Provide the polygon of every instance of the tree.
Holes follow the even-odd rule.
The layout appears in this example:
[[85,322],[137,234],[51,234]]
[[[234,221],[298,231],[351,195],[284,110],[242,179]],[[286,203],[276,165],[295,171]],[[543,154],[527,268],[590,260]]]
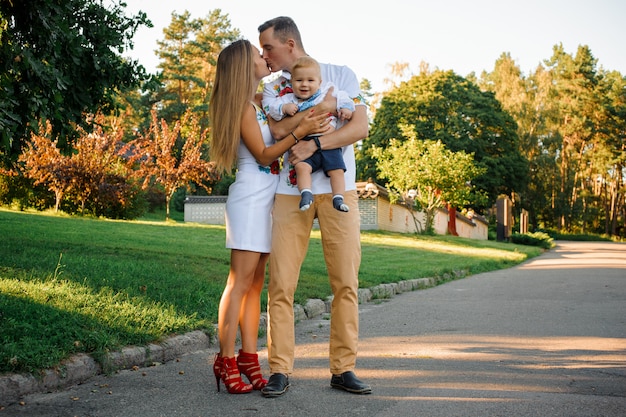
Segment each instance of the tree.
[[172,20],[169,26],[164,29],[165,38],[158,42],[159,48],[156,52],[161,60],[159,67],[162,71],[160,77],[162,88],[158,95],[160,106],[159,117],[163,118],[170,123],[180,119],[186,111],[190,110],[197,114],[202,129],[208,127],[208,106],[218,55],[226,44],[238,38],[240,34],[237,29],[231,29],[228,15],[222,15],[219,8],[209,13],[206,18],[192,19],[190,13],[186,11],[182,14],[172,13]]
[[116,89],[137,85],[146,72],[138,63],[122,57],[123,51],[133,47],[132,38],[139,26],[152,26],[144,13],[129,17],[124,15],[124,4],[122,0],[110,0],[107,8],[102,2],[86,0],[34,0],[28,1],[6,0],[0,2],[0,157],[6,159],[17,158],[24,143],[38,127],[41,121],[49,120],[52,135],[58,138],[58,148],[69,149],[76,134],[76,126],[84,125],[84,113],[95,113],[100,109],[107,111],[111,106]]
[[[57,140],[52,140],[52,129],[50,123],[37,134],[33,134],[19,158],[24,176],[34,180],[35,185],[44,185],[55,194],[55,211],[60,210],[62,202],[67,201],[69,209],[76,208],[83,214],[88,210],[97,215],[104,215],[111,218],[131,218],[141,214],[141,205],[137,201],[138,187],[134,187],[131,181],[130,173],[123,160],[119,145],[123,136],[123,131],[114,127],[111,132],[105,132],[101,125],[103,117],[98,115],[94,128],[91,132],[78,128],[79,136],[71,153],[63,154],[57,146]],[[88,120],[89,124],[95,120]]]
[[[426,219],[425,232],[432,232],[433,224],[436,209],[448,205],[454,207],[463,207],[473,203],[484,204],[485,196],[472,185],[472,181],[486,169],[475,166],[473,156],[462,151],[454,152],[447,149],[441,141],[421,140],[417,139],[414,126],[399,126],[405,136],[404,140],[391,139],[388,146],[384,148],[374,147],[373,154],[377,160],[377,166],[381,173],[389,180],[388,185],[391,189],[395,201],[399,194],[406,201],[414,201],[418,209],[424,210]],[[414,208],[409,204],[410,209]]]
[[600,78],[596,70],[597,61],[588,47],[579,46],[576,56],[573,57],[565,52],[561,44],[553,47],[553,55],[546,63],[552,75],[551,105],[553,117],[550,127],[561,140],[560,148],[557,157],[559,164],[559,180],[557,213],[559,227],[566,230],[571,228],[572,222],[580,213],[582,202],[577,198],[582,185],[584,170],[584,156],[598,129],[598,110],[602,108],[599,100],[598,89]]
[[388,64],[390,71],[390,77],[387,77],[383,80],[385,84],[391,88],[396,88],[400,82],[409,80],[413,75],[410,70],[409,63],[405,62],[399,62],[397,61],[392,64]]
[[517,124],[517,131],[520,142],[520,150],[530,161],[537,151],[536,140],[536,133],[542,123],[542,119],[536,109],[536,100],[533,100],[532,94],[536,91],[522,73],[519,67],[511,57],[509,53],[503,53],[495,63],[492,73],[483,72],[478,85],[484,90],[493,92],[495,97],[502,106],[515,120]]
[[[190,187],[191,183],[195,183],[203,187],[210,193],[210,187],[204,183],[208,180],[214,181],[216,177],[213,163],[206,161],[203,157],[203,146],[206,142],[207,130],[202,130],[197,119],[188,111],[184,114],[182,120],[175,122],[172,129],[165,119],[158,120],[156,110],[152,110],[152,121],[149,131],[128,144],[126,148],[131,155],[130,162],[139,165],[135,175],[143,179],[143,189],[145,189],[155,182],[164,188],[166,199],[166,218],[170,219],[170,201],[176,190],[182,187]],[[176,145],[179,139],[184,142],[179,150]]]
[[523,76],[508,54],[501,55],[491,73],[483,73],[480,82],[482,88],[493,92],[505,110],[511,114],[517,123],[522,153],[528,158],[530,165],[530,179],[527,189],[521,192],[522,206],[530,210],[531,222],[535,227],[555,228],[570,231],[618,234],[619,217],[624,218],[624,137],[626,130],[626,98],[625,79],[621,74],[598,69],[596,60],[587,46],[579,46],[575,55],[567,54],[561,45],[554,45],[552,56],[527,77]]
[[129,191],[125,180],[130,176],[122,162],[119,150],[119,145],[124,134],[121,129],[114,129],[109,133],[105,133],[100,124],[96,123],[93,132],[89,133],[81,128],[73,152],[69,158],[69,174],[71,179],[69,191],[74,199],[80,206],[81,214],[84,214],[87,203],[91,201],[93,207],[102,207],[102,204],[98,204],[99,200],[111,203],[115,202],[123,205],[127,203],[125,196]]
[[603,115],[599,125],[603,127],[599,136],[598,151],[591,154],[599,157],[594,166],[596,170],[592,178],[596,178],[592,192],[598,197],[599,203],[605,218],[604,225],[604,232],[613,235],[619,235],[618,227],[620,217],[623,225],[626,220],[626,78],[614,71],[605,74],[603,86],[605,102]]
[[479,91],[478,86],[450,71],[427,72],[425,67],[421,73],[386,93],[377,112],[369,137],[365,139],[358,160],[358,174],[361,179],[370,177],[382,179],[371,150],[374,146],[386,148],[391,138],[402,140],[402,133],[399,126],[406,124],[415,128],[416,139],[440,141],[452,152],[462,151],[472,154],[478,167],[485,168],[484,172],[472,182],[477,188],[486,192],[492,202],[500,194],[510,194],[514,191],[523,189],[528,177],[527,161],[520,152],[515,122],[509,114],[504,111],[492,93]]
[[26,176],[34,180],[34,185],[44,185],[55,194],[55,211],[59,210],[64,196],[71,186],[71,180],[69,162],[68,158],[61,154],[60,150],[57,146],[57,141],[51,139],[52,129],[51,124],[47,123],[45,127],[41,127],[39,134],[33,134],[30,140],[26,144],[24,151],[19,157],[19,161],[24,164],[23,170]]
[[374,116],[376,108],[377,100],[376,95],[371,91],[372,89],[371,80],[364,78],[360,82],[360,86],[361,94],[363,98],[368,105],[368,117],[371,121],[373,114]]
[[517,125],[517,134],[519,138],[519,152],[529,161],[529,179],[526,189],[519,189],[515,191],[521,197],[521,201],[516,205],[529,211],[530,222],[536,228],[538,224],[538,213],[542,211],[541,208],[550,206],[550,185],[553,181],[550,176],[544,177],[548,173],[553,172],[554,162],[551,158],[547,158],[545,153],[541,149],[544,144],[547,148],[551,141],[547,125],[547,121],[550,117],[546,104],[551,86],[551,75],[541,65],[529,78],[523,75],[518,65],[514,62],[509,53],[503,53],[495,63],[492,73],[483,72],[478,84],[483,90],[493,92],[497,100],[502,104],[502,108],[513,117]]

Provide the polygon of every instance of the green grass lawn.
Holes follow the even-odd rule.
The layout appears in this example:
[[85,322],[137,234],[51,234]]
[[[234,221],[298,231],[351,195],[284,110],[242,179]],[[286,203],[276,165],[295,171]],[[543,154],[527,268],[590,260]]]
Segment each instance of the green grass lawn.
[[[228,272],[230,252],[225,248],[225,230],[223,226],[184,224],[177,213],[167,223],[159,213],[144,221],[116,221],[28,212],[0,210],[0,372],[33,372],[53,366],[74,353],[85,352],[97,358],[109,351],[133,344],[144,344],[196,329],[212,332],[217,319],[217,307]],[[472,274],[512,266],[541,253],[540,248],[487,241],[479,241],[447,236],[420,236],[374,231],[362,232],[362,262],[359,286],[363,288],[414,278],[438,276],[457,270],[465,270]],[[319,232],[313,231],[308,254],[302,269],[296,299],[300,304],[309,298],[325,298],[331,294],[324,265]]]

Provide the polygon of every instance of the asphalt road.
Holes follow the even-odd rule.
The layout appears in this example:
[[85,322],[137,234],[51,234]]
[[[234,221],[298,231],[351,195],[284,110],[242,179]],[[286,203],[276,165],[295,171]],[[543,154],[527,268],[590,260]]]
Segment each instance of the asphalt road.
[[[216,350],[194,352],[162,365],[91,378],[85,383],[60,392],[30,395],[0,411],[0,416],[244,416],[372,416],[487,417],[491,416],[626,417],[626,245],[613,243],[559,242],[557,247],[537,258],[510,269],[475,275],[430,289],[401,294],[388,301],[361,306],[361,336],[357,375],[372,385],[372,395],[360,396],[330,389],[327,354],[329,321],[324,319],[303,321],[297,325],[296,370],[290,379],[292,386],[284,396],[272,399],[263,398],[258,392],[242,395],[218,394],[209,362]],[[266,349],[260,348],[262,366],[267,373]]]

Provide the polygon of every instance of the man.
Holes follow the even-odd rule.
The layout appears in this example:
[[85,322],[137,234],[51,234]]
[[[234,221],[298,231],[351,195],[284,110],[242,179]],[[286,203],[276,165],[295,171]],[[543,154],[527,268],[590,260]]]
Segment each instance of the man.
[[[320,226],[325,260],[334,297],[332,303],[329,355],[332,387],[356,394],[370,394],[372,388],[357,378],[353,371],[356,364],[358,336],[358,274],[361,256],[360,237],[360,219],[355,180],[355,163],[353,143],[366,137],[368,133],[368,123],[365,103],[361,97],[359,84],[355,74],[347,67],[321,64],[323,82],[333,82],[337,89],[347,92],[356,104],[352,119],[316,140],[300,141],[292,147],[284,162],[273,210],[272,248],[270,258],[270,280],[268,290],[269,328],[268,337],[268,358],[271,376],[262,393],[267,397],[275,397],[284,394],[290,385],[288,376],[293,370],[295,343],[293,307],[293,299],[302,263],[306,255],[313,221],[317,216]],[[264,101],[291,90],[290,71],[296,60],[306,55],[297,26],[290,17],[279,17],[263,23],[259,28],[260,44],[266,61],[273,72],[283,70],[283,76],[264,87]],[[300,198],[293,173],[294,165],[310,156],[318,149],[342,148],[346,166],[344,199],[349,208],[347,213],[333,208],[330,181],[321,170],[313,174],[313,193],[315,197],[309,210],[303,211],[299,209]],[[279,122],[270,121],[274,138],[283,138],[291,134],[306,112],[302,112]],[[325,101],[315,107],[316,111],[336,114],[336,100],[329,93]]]

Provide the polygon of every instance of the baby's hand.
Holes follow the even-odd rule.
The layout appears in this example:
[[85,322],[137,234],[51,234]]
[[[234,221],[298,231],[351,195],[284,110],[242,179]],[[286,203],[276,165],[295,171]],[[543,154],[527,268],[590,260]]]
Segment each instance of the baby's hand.
[[343,108],[339,110],[338,115],[339,120],[343,121],[352,119],[351,118],[353,113],[352,111],[348,109]]
[[292,103],[286,103],[288,104],[284,104],[282,108],[284,114],[290,116],[292,116],[296,114],[298,109],[298,107],[296,104]]

